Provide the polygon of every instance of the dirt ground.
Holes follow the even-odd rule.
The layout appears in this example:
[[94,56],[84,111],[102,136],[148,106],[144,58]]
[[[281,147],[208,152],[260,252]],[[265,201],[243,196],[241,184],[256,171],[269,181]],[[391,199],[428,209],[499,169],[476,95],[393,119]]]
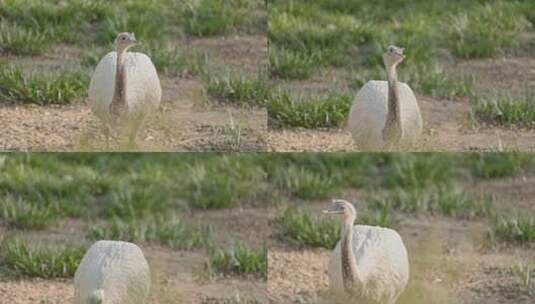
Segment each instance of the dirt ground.
[[[150,265],[152,277],[150,304],[162,304],[181,303],[196,304],[205,303],[214,304],[223,303],[226,298],[256,299],[261,303],[267,301],[266,282],[253,278],[228,277],[210,278],[204,269],[204,264],[208,255],[202,250],[187,251],[181,250],[173,250],[165,247],[140,244],[142,249]],[[267,235],[267,220],[262,209],[241,209],[239,210],[230,210],[199,212],[183,217],[193,224],[210,223],[214,229],[216,243],[223,248],[237,241],[256,248],[263,245],[263,241]],[[74,292],[72,279],[64,280],[51,280],[4,277],[0,274],[0,295],[1,303],[25,304],[63,304],[72,303]],[[72,221],[68,221],[61,227],[56,227],[45,232],[29,233],[24,233],[22,237],[49,242],[67,239],[79,239],[83,237],[80,229],[80,225]],[[4,229],[0,236],[6,233]]]
[[[520,275],[512,273],[511,267],[535,263],[535,248],[525,248],[510,246],[490,247],[484,236],[488,228],[485,220],[456,220],[439,216],[415,216],[401,215],[401,221],[395,228],[403,238],[409,253],[411,277],[409,284],[398,303],[433,303],[446,304],[455,303],[478,304],[526,304],[535,302],[535,293],[523,284]],[[282,240],[275,228],[270,238],[270,249],[268,253],[268,293],[273,303],[329,303],[327,265],[331,250],[303,248],[290,245]],[[474,194],[488,193],[504,204],[498,210],[513,212],[535,212],[535,196],[531,187],[535,182],[535,177],[525,177],[481,182],[471,187]],[[325,203],[306,204],[311,211],[318,213]],[[274,210],[273,216],[283,210]]]
[[[242,109],[229,106],[210,106],[205,101],[207,97],[200,79],[196,77],[175,77],[171,78],[160,75],[163,93],[161,106],[158,112],[146,122],[138,137],[136,151],[183,151],[240,150],[245,151],[266,150],[265,137],[267,126],[267,114],[265,109]],[[106,150],[100,123],[85,103],[61,106],[12,105],[0,102],[0,150],[67,151],[93,151]],[[225,69],[232,68],[244,73],[255,73],[264,67],[267,53],[266,40],[264,36],[230,36],[198,39],[176,42],[182,46],[187,45],[207,54],[215,69]],[[25,71],[61,69],[74,64],[80,55],[80,51],[63,45],[48,54],[29,58],[3,58],[21,65]],[[110,150],[125,150],[124,145],[119,140],[113,140]]]
[[[421,151],[492,151],[508,150],[531,151],[535,150],[535,130],[513,129],[489,126],[473,127],[470,118],[470,105],[468,99],[454,100],[437,99],[427,96],[417,95],[424,122],[424,134],[421,142],[410,150]],[[532,55],[523,54],[515,56],[505,56],[500,58],[464,61],[448,64],[448,68],[461,74],[473,75],[476,80],[475,86],[476,90],[487,93],[510,94],[523,94],[527,88],[535,87],[535,59]],[[341,128],[327,130],[281,129],[270,129],[267,142],[269,151],[358,151],[358,146],[354,145],[349,132]],[[306,81],[275,81],[287,88],[305,92],[320,92],[340,88],[344,88],[349,85],[347,72],[336,70],[325,70]],[[398,69],[403,69],[402,63]]]

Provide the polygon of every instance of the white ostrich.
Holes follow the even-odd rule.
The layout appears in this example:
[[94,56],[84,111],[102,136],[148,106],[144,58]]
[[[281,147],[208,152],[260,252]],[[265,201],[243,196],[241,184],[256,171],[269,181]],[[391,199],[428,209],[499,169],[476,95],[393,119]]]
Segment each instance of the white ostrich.
[[322,212],[329,214],[342,214],[342,238],[338,243],[329,260],[328,271],[331,289],[338,292],[345,292],[358,304],[394,304],[407,285],[409,277],[409,265],[407,251],[401,238],[396,231],[381,227],[361,225],[354,225],[357,213],[352,204],[344,200],[333,200],[332,206]]
[[157,72],[150,58],[146,54],[135,52],[126,52],[129,48],[137,44],[134,33],[118,33],[115,42],[116,51],[109,52],[99,62],[94,72],[89,86],[88,101],[94,114],[104,123],[104,130],[107,146],[109,146],[110,127],[120,124],[126,127],[129,133],[129,144],[134,145],[138,131],[147,116],[158,108],[161,98],[161,87]]
[[148,298],[151,283],[151,279],[149,266],[140,248],[136,245],[132,243],[120,241],[98,241],[92,245],[84,256],[76,271],[74,281],[75,292],[73,304],[145,304]]
[[354,100],[349,114],[348,127],[352,134],[355,143],[363,150],[378,150],[409,146],[415,143],[422,133],[423,123],[418,104],[414,94],[407,84],[397,80],[396,66],[404,60],[403,49],[395,46],[389,46],[387,50],[383,55],[383,60],[386,69],[387,81],[381,81],[373,80],[366,83],[357,94]]

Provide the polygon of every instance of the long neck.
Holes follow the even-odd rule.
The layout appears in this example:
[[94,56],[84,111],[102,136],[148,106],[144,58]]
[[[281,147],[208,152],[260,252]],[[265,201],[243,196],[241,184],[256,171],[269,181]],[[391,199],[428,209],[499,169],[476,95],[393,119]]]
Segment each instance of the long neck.
[[354,284],[359,281],[360,277],[358,271],[353,249],[353,220],[350,218],[342,224],[341,256],[342,277],[344,288],[348,293],[352,293],[355,289],[356,285]]
[[114,96],[113,94],[112,104],[117,105],[126,105],[125,91],[126,93],[126,71],[124,63],[124,58],[126,55],[126,50],[121,50],[117,49],[117,59],[116,66],[115,83]]
[[397,77],[396,66],[392,64],[392,66],[387,67],[388,94],[387,111],[387,115],[384,130],[385,135],[387,136],[389,140],[398,140],[401,133],[400,115],[399,98],[399,94]]

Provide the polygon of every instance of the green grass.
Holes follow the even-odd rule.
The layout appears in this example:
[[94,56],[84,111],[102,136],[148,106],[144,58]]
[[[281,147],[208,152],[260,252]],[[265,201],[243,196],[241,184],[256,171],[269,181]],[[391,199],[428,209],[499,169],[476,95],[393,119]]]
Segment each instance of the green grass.
[[60,278],[67,278],[73,276],[86,250],[86,247],[58,246],[60,245],[47,247],[30,245],[19,239],[8,238],[2,241],[0,253],[0,264],[12,272],[17,275],[32,277],[38,277],[47,279]]
[[42,105],[55,104],[66,104],[78,101],[86,94],[89,78],[85,72],[81,71],[68,71],[49,73],[41,73],[35,72],[31,74],[24,73],[17,67],[13,65],[0,65],[0,94],[9,100],[14,102],[31,103]]
[[397,188],[385,193],[377,195],[373,195],[369,198],[372,208],[377,208],[380,210],[391,209],[413,214],[426,213],[443,215],[461,219],[470,219],[491,216],[494,211],[492,201],[488,199],[480,200],[472,199],[461,187],[441,186],[438,186],[425,189],[414,189],[408,190],[401,188]]
[[471,155],[470,165],[472,174],[476,177],[489,179],[492,178],[501,178],[519,175],[521,173],[529,171],[533,165],[533,157],[531,154],[523,153],[486,153],[482,154],[477,154]]
[[317,56],[311,55],[306,55],[289,49],[274,47],[269,48],[269,61],[270,75],[276,77],[283,79],[307,79],[316,70],[315,63]]
[[274,46],[296,51],[301,53],[305,56],[316,55],[317,59],[316,65],[323,65],[327,64],[338,65],[342,65],[347,62],[350,53],[346,50],[353,45],[357,45],[367,41],[371,38],[372,34],[371,29],[366,25],[356,19],[346,15],[334,14],[317,10],[314,4],[303,1],[297,1],[287,6],[284,10],[277,7],[280,6],[285,7],[286,3],[279,5],[280,1],[275,1],[270,10],[268,37]]
[[352,100],[352,95],[346,91],[332,91],[316,96],[295,95],[287,90],[273,89],[261,75],[256,78],[247,78],[234,72],[221,76],[212,76],[207,78],[205,85],[208,95],[214,100],[231,103],[243,106],[266,106],[268,113],[269,124],[278,127],[327,128],[339,127],[346,121]]
[[472,120],[475,125],[482,125],[512,127],[535,128],[535,98],[533,92],[527,92],[522,96],[499,96],[499,95],[487,97],[473,97],[471,101],[471,114]]
[[530,25],[528,21],[519,12],[519,2],[515,3],[510,3],[498,1],[492,4],[488,3],[476,8],[469,13],[463,12],[452,16],[445,22],[451,30],[449,43],[454,55],[461,58],[475,58],[490,57],[505,49],[514,47],[518,33],[525,31]]
[[496,216],[491,222],[491,227],[488,235],[491,241],[517,244],[526,246],[535,244],[535,218],[528,216]]
[[49,205],[26,201],[21,198],[17,199],[11,196],[7,196],[0,201],[0,220],[4,221],[8,226],[23,229],[32,229],[37,230],[46,228],[51,223],[55,221],[58,217],[57,210],[55,210]]
[[48,48],[50,43],[47,40],[46,36],[39,32],[24,28],[17,25],[2,21],[0,24],[0,53],[4,54],[23,55],[32,55],[40,53],[43,50]]
[[349,1],[337,0],[333,1],[325,0],[314,1],[300,0],[289,1],[275,0],[271,2],[269,18],[268,37],[270,44],[270,75],[282,79],[308,79],[314,74],[336,69],[338,77],[350,81],[352,89],[358,89],[369,80],[385,78],[382,55],[387,45],[395,44],[405,48],[406,59],[399,68],[400,79],[410,85],[415,92],[439,98],[449,98],[469,97],[475,94],[473,88],[474,79],[443,68],[446,62],[450,62],[452,58],[466,59],[492,57],[504,54],[520,46],[522,33],[533,32],[533,5],[523,1],[508,1],[500,0],[489,2],[456,0],[414,1],[409,5],[383,0],[371,2],[359,0]]
[[213,166],[209,166],[201,162],[197,162],[188,167],[187,172],[188,179],[184,181],[184,195],[192,207],[203,209],[216,208],[227,208],[237,206],[241,201],[254,198],[265,177],[262,171],[257,169],[248,167],[234,159],[223,157],[219,163]]
[[210,0],[201,0],[199,1],[187,3],[181,13],[181,18],[184,25],[184,29],[187,34],[194,36],[209,36],[227,34],[235,32],[239,29],[244,29],[249,26],[253,26],[258,23],[252,20],[251,9],[255,1],[235,0],[224,1]]
[[154,214],[164,213],[172,207],[170,191],[165,191],[160,187],[148,185],[139,187],[136,187],[132,185],[122,185],[118,184],[116,189],[113,189],[110,194],[107,202],[100,211],[101,215],[107,218],[115,217],[124,218],[134,218],[148,216]]
[[454,164],[455,159],[450,157],[444,157],[442,154],[397,154],[392,155],[388,168],[385,174],[383,185],[387,188],[399,187],[407,190],[414,189],[421,189],[430,186],[451,184],[454,180],[455,176],[455,168]]
[[340,224],[332,219],[322,215],[314,216],[308,212],[295,208],[289,208],[275,221],[281,229],[283,236],[293,243],[298,245],[314,247],[323,247],[332,250],[340,239]]
[[281,191],[290,197],[306,200],[319,199],[329,198],[336,190],[336,185],[332,178],[323,176],[317,173],[311,171],[304,167],[299,167],[292,164],[287,167],[281,167],[275,171],[271,180]]
[[200,36],[223,35],[234,33],[262,33],[265,29],[265,15],[254,13],[263,9],[261,0],[247,1],[241,0],[219,1],[210,0],[190,1],[158,1],[150,0],[128,1],[75,0],[64,2],[29,0],[10,0],[4,2],[0,10],[0,17],[2,21],[0,28],[0,45],[4,46],[0,52],[25,55],[45,53],[53,44],[65,43],[84,48],[91,45],[105,46],[114,40],[118,32],[126,31],[135,33],[138,40],[147,45],[156,44],[171,40],[178,36]]
[[186,209],[214,209],[256,206],[268,206],[278,202],[291,200],[314,201],[327,199],[355,188],[365,191],[372,189],[379,194],[390,190],[380,199],[399,200],[400,208],[411,212],[411,208],[434,213],[459,213],[460,218],[468,214],[479,215],[485,204],[471,206],[470,199],[457,186],[475,179],[509,177],[528,174],[533,170],[530,155],[516,153],[484,154],[403,154],[355,154],[351,153],[315,154],[192,154],[175,155],[159,154],[49,154],[0,154],[0,222],[6,225],[29,229],[46,228],[65,218],[97,221],[118,218],[124,221],[179,212]]
[[248,78],[235,72],[231,72],[223,75],[224,76],[214,76],[208,77],[206,87],[208,95],[217,100],[224,102],[232,103],[240,105],[263,106],[269,101],[271,92],[265,79],[261,76],[257,76],[257,78]]
[[333,91],[322,95],[311,97],[299,96],[295,96],[288,92],[282,90],[273,94],[267,107],[269,120],[269,124],[279,127],[323,128],[338,127],[342,125],[346,120],[352,101],[352,97],[350,93]]
[[189,225],[179,218],[171,216],[148,216],[144,218],[132,218],[124,220],[117,218],[112,219],[108,224],[98,225],[91,228],[88,233],[88,238],[95,240],[107,239],[134,242],[142,242],[167,246],[175,249],[188,250],[206,247],[212,245],[212,235],[211,228],[207,227],[203,228],[196,228]]
[[145,48],[146,54],[152,59],[157,70],[169,76],[182,76],[186,75],[195,76],[204,74],[208,60],[206,53],[201,53],[194,50],[186,50],[185,48],[181,48],[169,45],[162,45],[152,44],[149,48]]
[[251,249],[240,243],[235,243],[233,246],[226,249],[214,249],[210,250],[206,267],[210,273],[217,275],[223,275],[250,276],[265,280],[267,280],[267,247],[265,246],[258,249]]

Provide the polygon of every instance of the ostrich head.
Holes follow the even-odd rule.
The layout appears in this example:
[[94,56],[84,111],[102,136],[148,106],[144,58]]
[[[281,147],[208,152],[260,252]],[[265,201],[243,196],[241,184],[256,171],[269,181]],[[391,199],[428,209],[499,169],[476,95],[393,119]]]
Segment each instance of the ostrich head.
[[116,47],[118,52],[120,51],[124,51],[133,46],[137,44],[137,41],[135,37],[134,33],[123,32],[118,34],[115,40]]
[[333,198],[332,203],[329,207],[329,208],[323,210],[323,213],[326,214],[333,215],[338,214],[342,214],[343,216],[344,221],[350,221],[350,223],[353,223],[357,216],[357,212],[353,205],[349,202],[345,200],[339,199],[334,199]]
[[393,45],[389,45],[385,53],[383,55],[383,61],[386,67],[391,67],[395,66],[401,62],[402,62],[405,57],[403,54],[404,50],[404,49]]

